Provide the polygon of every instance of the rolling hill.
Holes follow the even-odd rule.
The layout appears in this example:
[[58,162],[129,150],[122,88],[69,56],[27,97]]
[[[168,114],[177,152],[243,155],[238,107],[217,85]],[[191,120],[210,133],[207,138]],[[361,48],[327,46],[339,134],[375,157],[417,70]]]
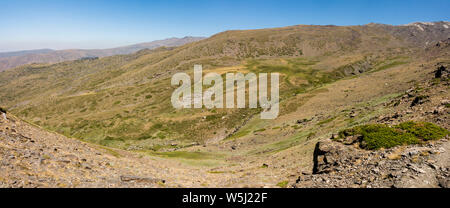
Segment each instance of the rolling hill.
[[22,51],[6,52],[1,52],[0,54],[0,58],[11,57],[17,56],[21,56],[29,54],[42,54],[47,53],[55,51],[51,49],[37,49],[35,50],[26,50]]
[[109,49],[97,49],[85,50],[81,49],[59,50],[44,49],[12,52],[8,52],[0,53],[0,71],[26,64],[37,63],[55,63],[59,62],[79,59],[85,57],[104,57],[108,56],[133,53],[145,49],[153,49],[164,46],[169,47],[173,47],[196,41],[203,39],[202,37],[186,37],[182,38],[172,38],[137,44]]

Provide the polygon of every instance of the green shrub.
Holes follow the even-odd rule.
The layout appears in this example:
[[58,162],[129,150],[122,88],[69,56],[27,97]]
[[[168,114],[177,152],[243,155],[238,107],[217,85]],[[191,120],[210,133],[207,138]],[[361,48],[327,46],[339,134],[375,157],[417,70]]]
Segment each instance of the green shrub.
[[423,122],[414,123],[416,122],[405,122],[392,127],[384,124],[372,124],[359,126],[341,131],[337,139],[341,139],[350,136],[360,136],[361,140],[360,147],[362,148],[371,150],[383,148],[389,148],[401,145],[416,144],[430,140],[436,140],[444,137],[450,133],[446,130],[431,123]]
[[206,117],[206,121],[211,121],[221,118],[222,116],[218,114],[215,114],[211,115],[207,115]]
[[325,120],[323,120],[317,123],[317,125],[321,125],[331,122],[336,119],[336,117],[333,117],[329,118]]
[[161,129],[163,126],[163,124],[159,123],[154,124],[151,128],[154,129]]
[[419,122],[415,123],[415,122],[410,121],[408,122],[404,122],[394,127],[400,129],[401,129],[416,136],[417,137],[425,141],[432,140],[436,140],[444,137],[449,134],[449,131],[438,126],[434,124],[426,122]]
[[162,132],[158,132],[157,137],[161,139],[162,139],[166,138],[166,135]]
[[124,142],[124,139],[120,138],[110,137],[112,136],[106,136],[104,139],[99,142],[101,145],[106,146],[114,146],[115,144]]
[[152,139],[153,137],[150,133],[146,132],[145,132],[141,134],[135,139],[138,140],[143,140]]
[[288,184],[288,181],[282,181],[278,183],[277,186],[281,188],[286,188]]
[[263,128],[261,129],[255,130],[254,133],[261,132],[265,131],[267,129]]

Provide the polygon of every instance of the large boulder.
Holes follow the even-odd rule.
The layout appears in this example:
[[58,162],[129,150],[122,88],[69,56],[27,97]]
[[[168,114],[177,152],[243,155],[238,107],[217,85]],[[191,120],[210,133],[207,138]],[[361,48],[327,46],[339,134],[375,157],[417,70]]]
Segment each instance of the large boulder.
[[438,66],[434,73],[435,74],[435,78],[449,77],[448,76],[448,71],[445,66],[441,65],[439,66]]
[[313,174],[317,174],[333,172],[338,170],[347,164],[348,160],[352,160],[354,156],[357,156],[359,151],[362,151],[352,147],[346,146],[339,143],[328,140],[326,141],[321,141],[316,144],[313,157],[314,166],[313,167]]

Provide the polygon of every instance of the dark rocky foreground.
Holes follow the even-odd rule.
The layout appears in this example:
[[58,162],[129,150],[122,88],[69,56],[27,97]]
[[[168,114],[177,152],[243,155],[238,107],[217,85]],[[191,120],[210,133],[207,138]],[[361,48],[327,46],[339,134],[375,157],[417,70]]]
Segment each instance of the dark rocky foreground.
[[365,187],[369,188],[382,187],[390,188],[411,187],[439,187],[446,188],[450,187],[450,143],[447,138],[422,145],[416,145],[404,147],[398,147],[386,150],[373,151],[363,150],[351,145],[346,145],[338,142],[330,141],[324,141],[317,143],[314,153],[314,168],[312,173],[303,173],[292,186],[297,188],[304,187]]

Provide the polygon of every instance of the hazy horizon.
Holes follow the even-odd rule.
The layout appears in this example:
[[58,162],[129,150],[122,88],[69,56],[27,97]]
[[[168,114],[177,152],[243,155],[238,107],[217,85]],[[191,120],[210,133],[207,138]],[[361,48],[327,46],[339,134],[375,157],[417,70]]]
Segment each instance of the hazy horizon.
[[[16,52],[23,51],[44,50],[48,50],[46,49],[53,50],[85,50],[106,49],[110,49],[128,46],[137,44],[153,42],[154,41],[164,40],[174,38],[179,38],[181,39],[187,37],[194,37],[194,36],[186,36],[182,37],[169,37],[161,39],[147,41],[139,42],[131,42],[127,43],[127,42],[121,44],[119,43],[115,45],[105,44],[104,47],[95,47],[89,46],[89,43],[84,44],[80,44],[80,47],[70,47],[72,46],[64,47],[59,47],[53,48],[45,47],[47,43],[40,43],[36,43],[44,46],[44,47],[40,47],[26,49],[10,50],[4,50],[0,49],[0,53]],[[48,43],[50,46],[51,43]],[[199,37],[200,36],[196,36],[195,37]],[[82,46],[85,45],[85,47]],[[66,44],[69,45],[71,44]]]

